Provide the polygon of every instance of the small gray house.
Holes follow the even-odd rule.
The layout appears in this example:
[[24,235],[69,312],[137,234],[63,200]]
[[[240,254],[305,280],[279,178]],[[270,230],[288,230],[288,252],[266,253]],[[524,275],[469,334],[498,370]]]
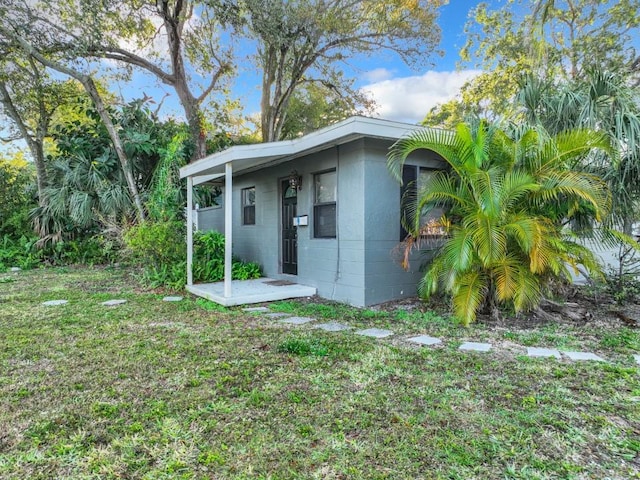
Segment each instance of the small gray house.
[[[397,122],[361,117],[353,117],[294,140],[231,147],[183,167],[179,173],[188,182],[188,291],[226,305],[235,305],[317,294],[324,298],[359,306],[367,306],[416,294],[419,260],[412,262],[413,271],[405,272],[398,262],[397,246],[404,235],[400,221],[402,186],[389,174],[386,164],[388,149],[396,140],[420,127]],[[215,229],[224,233],[227,241],[225,282],[220,284],[194,285],[191,279],[193,224],[202,230]],[[436,153],[426,150],[409,158],[403,172],[404,185],[444,165]],[[223,191],[221,207],[193,210],[192,189],[194,185],[219,182]],[[241,259],[260,263],[267,278],[256,281],[231,281],[231,251]]]

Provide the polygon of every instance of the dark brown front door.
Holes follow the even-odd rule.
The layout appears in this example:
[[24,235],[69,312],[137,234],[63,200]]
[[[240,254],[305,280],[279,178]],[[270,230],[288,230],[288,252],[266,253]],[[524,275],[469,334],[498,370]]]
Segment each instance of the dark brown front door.
[[287,180],[282,182],[282,273],[297,275],[297,229],[293,224],[293,220],[297,213],[297,188],[289,186],[289,181]]

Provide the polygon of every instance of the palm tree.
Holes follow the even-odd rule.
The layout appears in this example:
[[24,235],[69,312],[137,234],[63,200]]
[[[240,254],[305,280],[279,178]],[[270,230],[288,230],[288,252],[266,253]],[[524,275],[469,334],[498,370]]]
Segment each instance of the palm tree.
[[603,154],[590,156],[588,165],[607,181],[613,197],[612,220],[622,226],[625,233],[629,235],[633,217],[637,215],[637,204],[640,194],[640,92],[628,83],[628,77],[623,74],[591,70],[584,79],[558,86],[530,77],[526,79],[518,96],[518,101],[522,107],[526,120],[532,125],[541,125],[548,131],[554,134],[578,128],[586,128],[596,130],[608,136],[616,153],[613,157]]
[[[447,232],[420,284],[419,292],[425,299],[441,289],[452,295],[453,312],[468,326],[481,309],[497,315],[501,306],[511,307],[516,312],[531,309],[539,304],[549,279],[555,277],[571,278],[571,268],[581,263],[592,275],[600,272],[592,252],[565,236],[563,228],[564,223],[578,213],[589,214],[599,221],[609,207],[609,197],[605,184],[596,176],[569,169],[577,160],[595,149],[608,149],[606,137],[590,131],[576,131],[550,137],[541,129],[519,129],[509,134],[498,128],[482,122],[474,126],[460,124],[455,131],[426,129],[399,140],[390,151],[388,165],[392,174],[401,181],[402,165],[409,154],[420,149],[432,150],[441,156],[451,169],[432,175],[419,190],[414,208],[422,215],[434,207],[446,208],[440,222]],[[419,214],[415,214],[413,224],[408,226],[410,244],[419,244],[422,226]]]
[[[637,257],[638,244],[628,241],[631,234],[633,222],[640,218],[640,92],[631,84],[629,72],[605,72],[598,70],[590,70],[585,77],[560,85],[551,84],[536,78],[527,77],[517,98],[525,117],[531,125],[540,125],[553,134],[577,128],[589,128],[601,132],[609,137],[616,155],[610,156],[602,152],[588,157],[583,167],[602,177],[607,183],[612,195],[611,215],[605,222],[605,227],[596,233],[603,240],[609,240],[608,245],[618,248],[617,283],[621,285],[624,277],[633,275]],[[625,236],[611,236],[611,229],[621,229]]]

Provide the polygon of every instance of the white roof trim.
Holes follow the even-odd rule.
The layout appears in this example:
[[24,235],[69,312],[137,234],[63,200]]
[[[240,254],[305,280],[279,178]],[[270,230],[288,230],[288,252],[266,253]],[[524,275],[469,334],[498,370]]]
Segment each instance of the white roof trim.
[[234,174],[245,170],[258,168],[262,165],[277,163],[284,161],[334,145],[365,137],[396,140],[409,133],[424,127],[416,125],[386,120],[355,116],[333,125],[319,130],[293,140],[257,144],[233,146],[223,151],[210,155],[185,166],[180,169],[180,178],[199,176],[213,176],[224,172],[224,165],[230,161],[233,165]]

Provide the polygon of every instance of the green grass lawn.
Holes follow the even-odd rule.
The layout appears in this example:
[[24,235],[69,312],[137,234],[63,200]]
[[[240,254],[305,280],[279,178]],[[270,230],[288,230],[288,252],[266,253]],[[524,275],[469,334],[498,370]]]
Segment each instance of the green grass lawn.
[[[118,478],[317,479],[387,478],[462,479],[640,478],[640,372],[630,355],[640,349],[639,331],[623,328],[577,328],[565,325],[513,330],[476,325],[464,330],[432,312],[378,312],[325,304],[281,302],[272,309],[346,322],[356,327],[390,327],[400,335],[393,340],[374,340],[347,333],[324,333],[308,326],[296,327],[189,298],[179,303],[161,302],[162,294],[144,291],[126,269],[52,269],[0,274],[0,479]],[[588,349],[612,361],[606,364],[525,358],[517,345]],[[402,342],[403,335],[425,333],[449,339],[441,348],[416,348]],[[496,352],[485,354],[460,353],[456,348],[462,340],[488,340],[498,345]],[[99,303],[110,298],[127,298],[127,304],[109,308]],[[66,306],[44,307],[40,302],[59,298],[70,300]]]

